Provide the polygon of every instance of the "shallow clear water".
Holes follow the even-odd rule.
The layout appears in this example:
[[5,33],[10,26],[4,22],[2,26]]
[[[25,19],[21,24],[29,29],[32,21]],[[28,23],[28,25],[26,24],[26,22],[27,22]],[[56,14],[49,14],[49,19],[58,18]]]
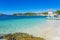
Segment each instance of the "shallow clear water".
[[6,34],[18,32],[24,32],[34,35],[32,36],[37,36],[45,38],[47,40],[60,40],[60,20],[51,20],[53,19],[50,20],[48,19],[44,16],[19,16],[21,17],[17,16],[19,17],[15,16],[1,16],[0,19],[0,34]]
[[[6,34],[18,32],[27,32],[27,28],[29,30],[43,24],[45,24],[46,20],[46,17],[42,17],[36,16],[35,17],[33,16],[29,17],[25,16],[18,17],[14,16],[4,16],[0,17],[0,34]],[[41,25],[40,27],[42,27]]]

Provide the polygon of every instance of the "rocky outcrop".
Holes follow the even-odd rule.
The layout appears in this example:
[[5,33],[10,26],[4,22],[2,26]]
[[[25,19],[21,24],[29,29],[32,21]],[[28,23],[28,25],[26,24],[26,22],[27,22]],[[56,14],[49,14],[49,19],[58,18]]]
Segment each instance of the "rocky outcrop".
[[26,33],[13,33],[15,34],[11,34],[5,35],[5,39],[8,40],[44,40],[44,39],[39,37],[35,37]]

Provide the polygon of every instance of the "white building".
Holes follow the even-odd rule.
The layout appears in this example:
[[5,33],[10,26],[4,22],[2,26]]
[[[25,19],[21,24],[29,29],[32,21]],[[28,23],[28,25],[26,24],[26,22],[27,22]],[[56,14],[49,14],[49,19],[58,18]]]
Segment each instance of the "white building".
[[48,16],[53,17],[54,15],[53,11],[50,9],[48,11]]

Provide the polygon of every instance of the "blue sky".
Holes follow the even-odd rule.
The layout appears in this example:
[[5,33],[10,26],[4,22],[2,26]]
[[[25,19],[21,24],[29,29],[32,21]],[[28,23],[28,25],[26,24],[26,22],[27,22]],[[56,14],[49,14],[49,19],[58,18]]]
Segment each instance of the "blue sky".
[[9,14],[11,14],[17,12],[17,13],[20,12],[41,12],[45,11],[50,8],[55,10],[60,9],[60,0],[0,0],[0,13]]

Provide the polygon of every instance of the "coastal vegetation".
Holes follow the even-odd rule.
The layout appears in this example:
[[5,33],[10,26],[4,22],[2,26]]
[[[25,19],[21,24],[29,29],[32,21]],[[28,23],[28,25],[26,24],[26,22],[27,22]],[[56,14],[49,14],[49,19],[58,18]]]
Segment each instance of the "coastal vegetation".
[[28,12],[23,15],[30,16],[36,16],[37,14],[36,13]]
[[15,13],[11,15],[15,16],[36,16],[36,13],[29,12],[25,13],[24,14],[22,13]]
[[[37,13],[31,12],[28,12],[24,13],[13,13],[12,16],[47,16],[48,14],[48,12]],[[60,10],[58,10],[54,12],[55,14],[60,15]],[[3,16],[7,14],[0,13],[0,16]]]
[[15,13],[11,15],[15,16],[22,16],[24,14],[20,13]]
[[[29,12],[22,14],[21,12],[20,15],[21,16],[47,16],[48,14],[48,12],[36,13],[30,12]],[[60,15],[60,10],[56,10],[58,11],[52,12],[58,15]],[[16,14],[14,14],[17,15],[18,17],[19,13],[18,15]],[[13,16],[14,16],[14,15],[13,14]]]
[[48,15],[48,12],[44,12],[41,14]]
[[3,16],[7,14],[0,13],[0,16]]
[[60,15],[60,10],[58,10],[54,13],[58,13],[56,14]]
[[46,40],[44,38],[36,37],[33,36],[26,33],[13,33],[15,34],[11,34],[5,35],[5,39],[8,40]]

